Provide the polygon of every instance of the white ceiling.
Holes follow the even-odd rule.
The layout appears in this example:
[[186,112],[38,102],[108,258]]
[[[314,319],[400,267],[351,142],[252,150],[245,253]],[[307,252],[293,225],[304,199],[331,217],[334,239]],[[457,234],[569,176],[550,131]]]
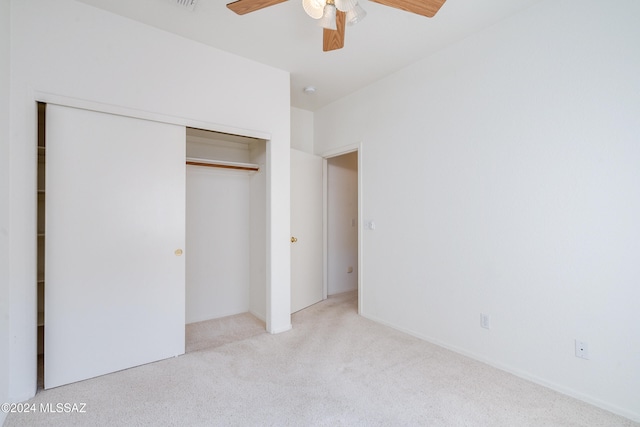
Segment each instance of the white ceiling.
[[[225,0],[198,0],[195,9],[191,11],[168,0],[77,0],[82,2],[283,70],[291,73],[291,106],[313,111],[431,54],[436,51],[512,15],[542,0],[447,0],[434,18],[428,18],[385,6],[366,0],[360,0],[360,4],[367,12],[366,18],[358,24],[346,27],[345,48],[336,51],[322,52],[322,28],[304,12],[301,0],[292,0],[248,14],[240,16],[227,9]],[[314,95],[304,94],[303,88],[309,84],[318,88]]]

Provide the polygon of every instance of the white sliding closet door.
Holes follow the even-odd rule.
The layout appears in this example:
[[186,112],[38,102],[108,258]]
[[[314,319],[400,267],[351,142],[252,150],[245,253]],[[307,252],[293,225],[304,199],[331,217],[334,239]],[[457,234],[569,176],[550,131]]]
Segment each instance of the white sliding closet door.
[[185,347],[185,265],[183,251],[185,240],[185,127],[48,104],[46,112],[46,214],[45,267],[45,388],[50,388],[182,354]]

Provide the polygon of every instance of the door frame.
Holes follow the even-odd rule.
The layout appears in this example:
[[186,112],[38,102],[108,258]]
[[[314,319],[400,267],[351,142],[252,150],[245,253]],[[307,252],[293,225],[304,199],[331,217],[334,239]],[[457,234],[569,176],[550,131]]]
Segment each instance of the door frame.
[[362,146],[362,141],[327,151],[321,154],[323,161],[323,273],[323,299],[327,299],[329,270],[328,261],[328,159],[355,152],[357,153],[357,184],[358,188],[357,201],[358,206],[357,221],[358,237],[357,248],[358,252],[357,256],[358,274],[357,284],[358,294],[358,314],[361,314],[363,310],[363,272],[362,227],[363,223],[362,216],[363,210],[362,197],[363,193]]

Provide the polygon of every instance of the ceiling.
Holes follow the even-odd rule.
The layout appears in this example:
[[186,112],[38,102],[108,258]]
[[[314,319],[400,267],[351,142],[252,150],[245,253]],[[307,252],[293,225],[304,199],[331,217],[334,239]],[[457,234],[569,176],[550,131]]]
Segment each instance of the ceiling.
[[[434,18],[428,18],[385,6],[366,0],[360,0],[360,4],[367,12],[366,18],[358,24],[346,27],[345,48],[329,52],[322,52],[322,28],[304,12],[301,0],[292,0],[241,16],[226,8],[227,0],[198,0],[193,12],[168,0],[77,0],[117,14],[289,72],[291,76],[291,106],[314,111],[336,100],[427,56],[440,49],[510,16],[542,0],[447,0]],[[305,86],[315,86],[316,92],[310,95],[303,92]]]

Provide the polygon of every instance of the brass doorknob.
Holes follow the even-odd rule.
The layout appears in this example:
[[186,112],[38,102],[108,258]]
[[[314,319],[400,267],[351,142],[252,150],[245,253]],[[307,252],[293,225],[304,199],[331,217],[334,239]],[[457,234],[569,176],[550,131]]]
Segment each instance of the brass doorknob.
[[291,242],[294,243],[295,243],[299,240],[297,238],[292,236],[291,238]]

